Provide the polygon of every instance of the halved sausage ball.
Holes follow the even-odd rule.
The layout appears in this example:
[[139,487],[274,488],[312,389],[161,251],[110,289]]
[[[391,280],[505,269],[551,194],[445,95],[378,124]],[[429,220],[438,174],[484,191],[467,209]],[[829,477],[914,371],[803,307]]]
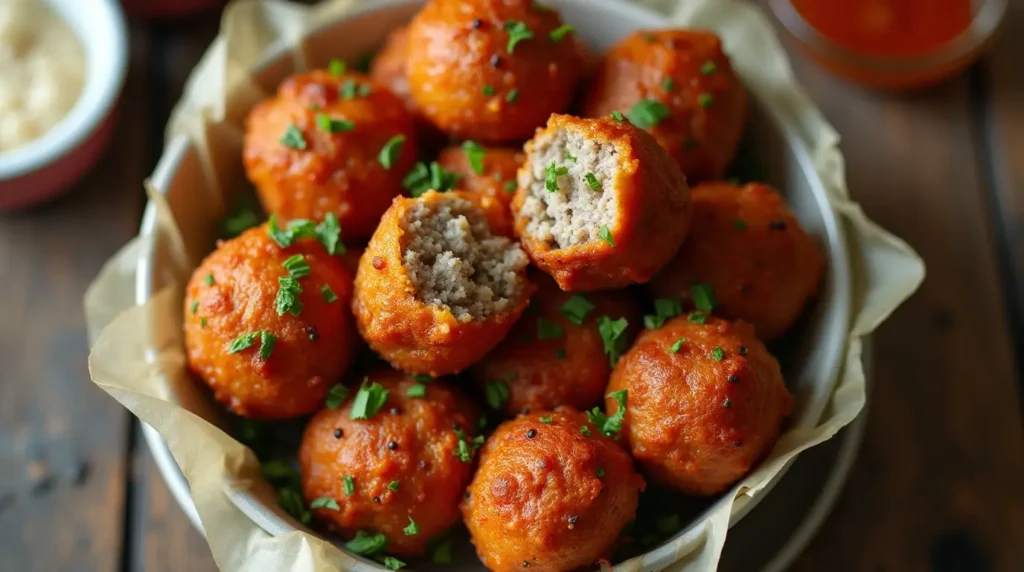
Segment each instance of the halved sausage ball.
[[401,556],[415,557],[424,554],[430,540],[449,528],[459,520],[459,505],[472,474],[476,412],[471,402],[442,380],[421,384],[410,376],[391,370],[382,370],[371,374],[358,388],[352,387],[352,397],[336,409],[327,408],[313,416],[306,428],[299,450],[304,495],[310,504],[317,499],[333,500],[338,506],[315,509],[315,515],[349,539],[361,531],[370,534],[383,534],[387,540],[386,551]]
[[772,449],[784,418],[790,411],[792,398],[785,386],[778,362],[756,337],[751,326],[740,321],[734,323],[700,313],[674,318],[658,329],[645,330],[619,362],[612,374],[605,405],[611,416],[618,412],[619,402],[613,394],[625,390],[626,412],[622,429],[634,457],[649,477],[686,494],[707,496],[721,493],[743,476]]
[[502,424],[489,438],[481,453],[479,466],[462,506],[463,517],[478,555],[488,569],[494,572],[522,571],[555,572],[584,569],[609,556],[622,528],[634,519],[640,493],[645,487],[644,479],[634,470],[632,459],[621,446],[589,423],[585,415],[568,407],[551,412],[530,414]]
[[320,220],[328,213],[334,213],[340,220],[347,239],[366,239],[372,234],[392,198],[402,193],[402,180],[415,161],[418,153],[413,117],[400,99],[379,84],[358,73],[335,74],[320,70],[288,77],[281,85],[276,96],[257,105],[247,118],[243,159],[248,178],[254,185],[266,211],[283,220],[304,219]]
[[414,19],[409,30],[409,44],[415,48],[410,50],[407,71],[411,93],[418,109],[440,129],[453,136],[492,143],[524,140],[553,113],[564,110],[572,98],[583,67],[582,54],[575,33],[563,24],[557,11],[530,0],[431,0]]
[[396,368],[413,373],[440,375],[459,372],[481,358],[505,336],[526,307],[533,288],[526,278],[527,257],[517,244],[504,237],[493,235],[481,210],[457,194],[430,191],[418,198],[397,198],[386,213],[360,261],[356,279],[353,307],[360,333],[373,349]]
[[[470,371],[490,406],[510,416],[533,411],[548,411],[564,404],[584,411],[600,404],[611,373],[609,346],[618,342],[625,348],[639,329],[640,312],[634,299],[626,291],[574,294],[562,291],[550,278],[537,273],[531,277],[538,286],[528,310],[504,340],[482,360],[473,366]],[[625,330],[613,334],[601,324],[626,320]]]
[[731,162],[742,135],[747,115],[748,96],[722,49],[721,40],[711,32],[695,30],[638,31],[621,41],[604,56],[585,92],[582,114],[592,117],[604,116],[614,112],[625,114],[634,123],[648,130],[678,163],[691,182],[721,178]]
[[269,236],[267,224],[247,230],[236,238],[224,241],[197,267],[188,283],[185,300],[185,347],[190,369],[213,390],[215,398],[238,415],[258,419],[285,419],[309,413],[321,406],[331,384],[339,380],[351,363],[357,340],[349,308],[353,279],[339,257],[331,256],[317,239],[298,239],[285,248]]
[[692,190],[694,210],[689,237],[677,255],[650,283],[651,288],[659,297],[679,297],[692,302],[694,287],[709,289],[712,297],[718,301],[714,311],[727,318],[744,320],[754,325],[758,337],[767,342],[777,339],[789,329],[818,288],[823,272],[824,260],[814,241],[803,229],[780,195],[769,186],[755,183],[741,186],[721,182],[701,184]]
[[513,203],[516,231],[534,263],[553,277],[564,291],[588,291],[614,289],[648,281],[676,252],[686,236],[691,210],[689,191],[685,179],[678,167],[650,135],[628,123],[610,118],[585,119],[555,114],[526,146],[527,159],[518,176],[519,189]]
[[521,151],[509,148],[491,147],[484,147],[470,141],[460,146],[449,147],[441,151],[437,161],[442,168],[460,176],[455,188],[463,192],[463,196],[480,206],[485,210],[493,232],[509,237],[513,237],[513,221],[510,208],[517,186],[517,172],[524,162],[525,156]]

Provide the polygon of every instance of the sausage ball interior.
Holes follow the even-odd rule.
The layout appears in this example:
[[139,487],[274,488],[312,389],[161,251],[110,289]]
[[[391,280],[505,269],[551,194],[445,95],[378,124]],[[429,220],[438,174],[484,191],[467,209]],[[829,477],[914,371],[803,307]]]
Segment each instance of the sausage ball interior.
[[791,327],[810,298],[816,293],[823,272],[824,260],[814,241],[803,229],[780,195],[765,184],[750,184],[739,186],[723,182],[699,185],[692,190],[694,212],[689,237],[677,255],[650,283],[651,288],[659,297],[679,297],[692,302],[694,285],[709,289],[717,302],[714,312],[731,319],[741,319],[754,325],[757,334],[765,343],[777,339]]
[[[527,311],[504,340],[482,360],[471,368],[471,374],[492,408],[499,409],[509,416],[536,411],[548,411],[564,404],[584,411],[600,404],[612,370],[607,348],[620,340],[611,338],[620,336],[624,348],[639,329],[639,308],[626,291],[574,294],[563,291],[549,278],[538,273],[533,277],[538,288]],[[613,333],[601,328],[601,324],[625,319],[626,331]]]
[[533,287],[526,279],[527,258],[518,245],[506,238],[493,235],[482,212],[469,201],[453,193],[439,193],[431,191],[418,198],[397,198],[384,216],[360,261],[356,279],[353,307],[360,332],[373,349],[397,368],[413,373],[440,375],[459,372],[481,358],[503,338],[526,307]]
[[310,504],[316,499],[332,499],[339,508],[320,508],[314,514],[349,539],[361,531],[370,534],[383,534],[387,540],[387,551],[396,555],[414,557],[424,554],[431,539],[444,532],[459,520],[459,503],[472,474],[474,443],[472,437],[477,415],[472,404],[443,381],[419,383],[411,377],[392,370],[374,372],[358,389],[352,388],[353,397],[336,409],[327,408],[314,415],[305,429],[299,452],[304,496]]
[[349,309],[352,287],[352,274],[346,270],[340,258],[331,256],[317,239],[300,239],[284,248],[268,235],[268,225],[262,225],[224,242],[196,268],[187,286],[185,302],[185,347],[190,369],[212,389],[216,399],[240,416],[261,419],[285,419],[307,414],[320,407],[331,384],[339,380],[351,363],[356,340]]
[[685,238],[689,223],[691,207],[688,186],[678,167],[650,135],[626,122],[609,118],[585,119],[555,114],[526,146],[527,162],[519,172],[519,189],[513,203],[516,231],[534,263],[553,277],[563,290],[586,291],[614,289],[648,281],[676,252]]
[[614,112],[622,113],[638,126],[648,130],[678,163],[690,182],[722,178],[734,155],[742,135],[747,115],[748,98],[744,87],[734,72],[718,37],[710,32],[694,30],[639,31],[622,40],[605,55],[586,90],[582,114],[592,117],[605,116]]
[[517,149],[494,147],[484,147],[470,141],[460,146],[449,147],[441,151],[437,161],[442,168],[460,176],[455,188],[463,192],[464,197],[479,205],[484,209],[493,232],[505,236],[513,237],[513,222],[510,206],[516,191],[517,172],[524,162],[525,155]]
[[573,96],[583,65],[581,49],[571,26],[564,26],[557,11],[530,0],[431,0],[414,19],[409,30],[409,43],[416,48],[410,50],[407,71],[411,93],[418,109],[440,129],[453,136],[493,143],[524,140],[553,113],[565,110]]
[[488,569],[494,572],[522,571],[559,572],[593,566],[601,559],[609,556],[622,528],[634,519],[639,494],[645,487],[644,479],[633,469],[633,461],[620,445],[600,432],[582,413],[566,408],[551,412],[530,414],[502,424],[490,437],[482,450],[478,469],[461,508],[478,555]]
[[257,105],[247,118],[243,159],[248,178],[254,185],[266,211],[284,220],[301,219],[320,220],[330,212],[339,218],[347,239],[366,239],[372,234],[392,198],[402,192],[402,180],[415,161],[418,153],[413,117],[400,99],[379,84],[358,73],[335,74],[321,70],[288,77],[281,85],[276,96]]
[[[625,389],[627,403],[623,430],[634,457],[646,474],[655,480],[686,494],[708,496],[721,493],[743,476],[771,450],[779,434],[783,418],[789,413],[792,399],[784,384],[778,362],[755,336],[752,327],[742,321],[733,323],[700,313],[674,318],[657,329],[646,329],[614,369],[608,391],[610,396]],[[619,410],[619,400],[608,397],[605,405],[611,415]]]

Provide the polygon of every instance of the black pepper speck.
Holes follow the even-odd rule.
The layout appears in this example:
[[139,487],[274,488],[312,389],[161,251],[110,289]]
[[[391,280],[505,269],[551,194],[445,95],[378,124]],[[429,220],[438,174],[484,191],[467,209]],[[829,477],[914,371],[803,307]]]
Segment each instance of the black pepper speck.
[[467,490],[464,494],[464,498],[468,500],[469,499],[471,498],[471,494],[470,491]]
[[493,54],[489,61],[490,65],[495,68],[499,68],[502,63],[502,58],[497,54]]
[[730,374],[727,379],[731,383],[737,383],[740,381],[740,377],[736,374]]
[[333,433],[334,437],[338,439],[342,438],[343,434],[343,430],[340,428],[336,428]]
[[483,27],[484,23],[482,19],[477,18],[472,21],[471,26],[474,29],[479,29]]
[[741,356],[745,356],[749,353],[748,352],[747,348],[744,346],[739,346],[738,351],[739,355]]
[[312,341],[318,340],[319,336],[314,326],[307,326],[305,330],[309,339]]
[[400,415],[402,412],[401,408],[397,407],[393,407],[389,410],[392,415]]
[[537,431],[536,430],[531,428],[526,432],[526,436],[528,439],[532,439],[536,437],[537,433]]
[[389,441],[387,445],[388,448],[393,451],[398,449],[398,443],[394,441]]
[[742,442],[741,440],[737,440],[733,442],[733,446],[738,448],[742,446]]
[[380,504],[381,502],[381,497],[379,496],[374,496],[372,500],[373,500],[374,503]]
[[768,223],[771,230],[785,230],[787,226],[785,220],[774,220]]
[[732,407],[732,403],[730,399],[729,398],[725,398],[723,402],[723,407],[727,409],[728,409]]

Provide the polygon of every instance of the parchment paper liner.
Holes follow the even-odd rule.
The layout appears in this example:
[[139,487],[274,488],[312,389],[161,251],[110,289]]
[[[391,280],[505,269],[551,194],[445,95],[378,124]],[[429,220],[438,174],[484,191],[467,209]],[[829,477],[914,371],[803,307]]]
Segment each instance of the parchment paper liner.
[[[211,229],[179,229],[160,193],[150,190],[150,199],[155,203],[161,244],[166,244],[178,285],[166,288],[144,305],[135,306],[135,274],[148,237],[136,237],[108,262],[86,294],[86,314],[93,345],[88,363],[93,381],[162,435],[187,479],[214,557],[221,570],[286,571],[369,570],[369,566],[310,533],[296,532],[274,536],[262,530],[232,499],[232,492],[246,490],[273,500],[274,494],[262,479],[257,461],[249,450],[206,419],[218,419],[185,371],[181,327],[181,286],[204,254],[183,238],[190,232],[212,233],[212,221],[221,216],[236,191],[221,183],[238,178],[242,118],[249,108],[275,87],[259,85],[249,74],[270,47],[284,41],[291,46],[299,69],[307,59],[318,61],[302,41],[310,29],[337,19],[358,4],[352,0],[330,0],[311,8],[273,0],[248,0],[234,3],[225,10],[220,33],[192,74],[168,127],[168,140],[179,134],[188,135],[198,152],[210,203],[194,207],[210,214]],[[861,412],[866,398],[861,358],[862,342],[924,279],[924,263],[905,243],[869,221],[848,195],[837,135],[795,81],[788,59],[765,15],[755,6],[735,0],[644,0],[647,4],[668,14],[672,25],[714,29],[722,36],[736,68],[752,91],[768,102],[795,111],[800,136],[811,152],[832,204],[844,223],[853,269],[854,308],[844,368],[830,403],[818,427],[784,433],[770,458],[741,483],[739,495],[762,490],[795,454],[831,438]],[[708,571],[716,569],[728,528],[731,502],[726,502],[690,534],[675,540],[673,571]],[[647,570],[655,563],[642,555],[618,566],[622,570]],[[170,387],[174,387],[179,400],[172,404]]]

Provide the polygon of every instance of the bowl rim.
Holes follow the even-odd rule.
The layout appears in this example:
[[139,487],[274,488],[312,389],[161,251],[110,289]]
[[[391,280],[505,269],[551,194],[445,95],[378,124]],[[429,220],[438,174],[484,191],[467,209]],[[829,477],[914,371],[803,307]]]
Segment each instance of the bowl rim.
[[[123,12],[117,0],[93,0],[87,7],[102,25],[97,26],[75,25],[53,0],[42,0],[47,7],[71,29],[82,46],[83,51],[88,52],[88,45],[103,43],[112,45],[111,58],[100,60],[101,72],[89,73],[90,64],[86,62],[87,69],[81,91],[75,103],[62,119],[41,136],[19,147],[0,153],[0,182],[11,180],[44,169],[82,145],[102,124],[114,108],[126,79],[128,54],[128,32]],[[89,90],[96,90],[98,95],[90,100],[84,96]]]
[[[750,89],[751,96],[764,112],[766,117],[793,151],[799,170],[805,173],[816,208],[822,217],[823,235],[829,254],[827,272],[831,272],[839,322],[846,333],[830,352],[830,375],[826,386],[833,391],[842,372],[852,316],[852,274],[849,248],[844,229],[800,130],[806,116],[817,112],[815,107],[804,108],[775,104]],[[684,536],[700,534],[704,518],[729,496],[735,497],[729,525],[733,526],[754,509],[781,479],[798,456],[793,456],[767,485],[755,493],[739,494],[739,483],[720,496],[673,537],[645,553],[645,566],[664,567],[674,562],[674,542]],[[612,11],[637,23],[639,29],[666,25],[666,17],[646,7],[623,0],[557,0]],[[192,144],[180,134],[169,141],[151,178],[152,185],[162,194],[167,193],[174,174]],[[157,245],[155,240],[145,240],[136,278],[136,304],[144,304],[154,295],[159,269],[155,265]],[[148,425],[144,425],[144,434],[164,477],[185,481],[162,437]],[[316,534],[306,527],[275,516],[271,522],[258,516],[258,509],[251,499],[234,498],[240,509],[251,517],[257,525],[273,535],[299,530]],[[312,36],[352,18],[399,5],[420,4],[424,0],[374,0],[353,9],[338,19],[310,30],[306,36]],[[188,484],[179,482],[177,487],[172,487],[176,499],[200,531],[202,527],[188,491]],[[150,201],[146,206],[140,230],[140,237],[152,237],[157,217],[154,203]],[[285,55],[287,47],[282,44],[271,46],[255,69],[263,69]],[[827,405],[827,398],[811,410],[804,422],[812,426],[818,423]],[[355,556],[363,565],[356,570],[384,570],[374,562]],[[622,570],[620,562],[614,569]]]

